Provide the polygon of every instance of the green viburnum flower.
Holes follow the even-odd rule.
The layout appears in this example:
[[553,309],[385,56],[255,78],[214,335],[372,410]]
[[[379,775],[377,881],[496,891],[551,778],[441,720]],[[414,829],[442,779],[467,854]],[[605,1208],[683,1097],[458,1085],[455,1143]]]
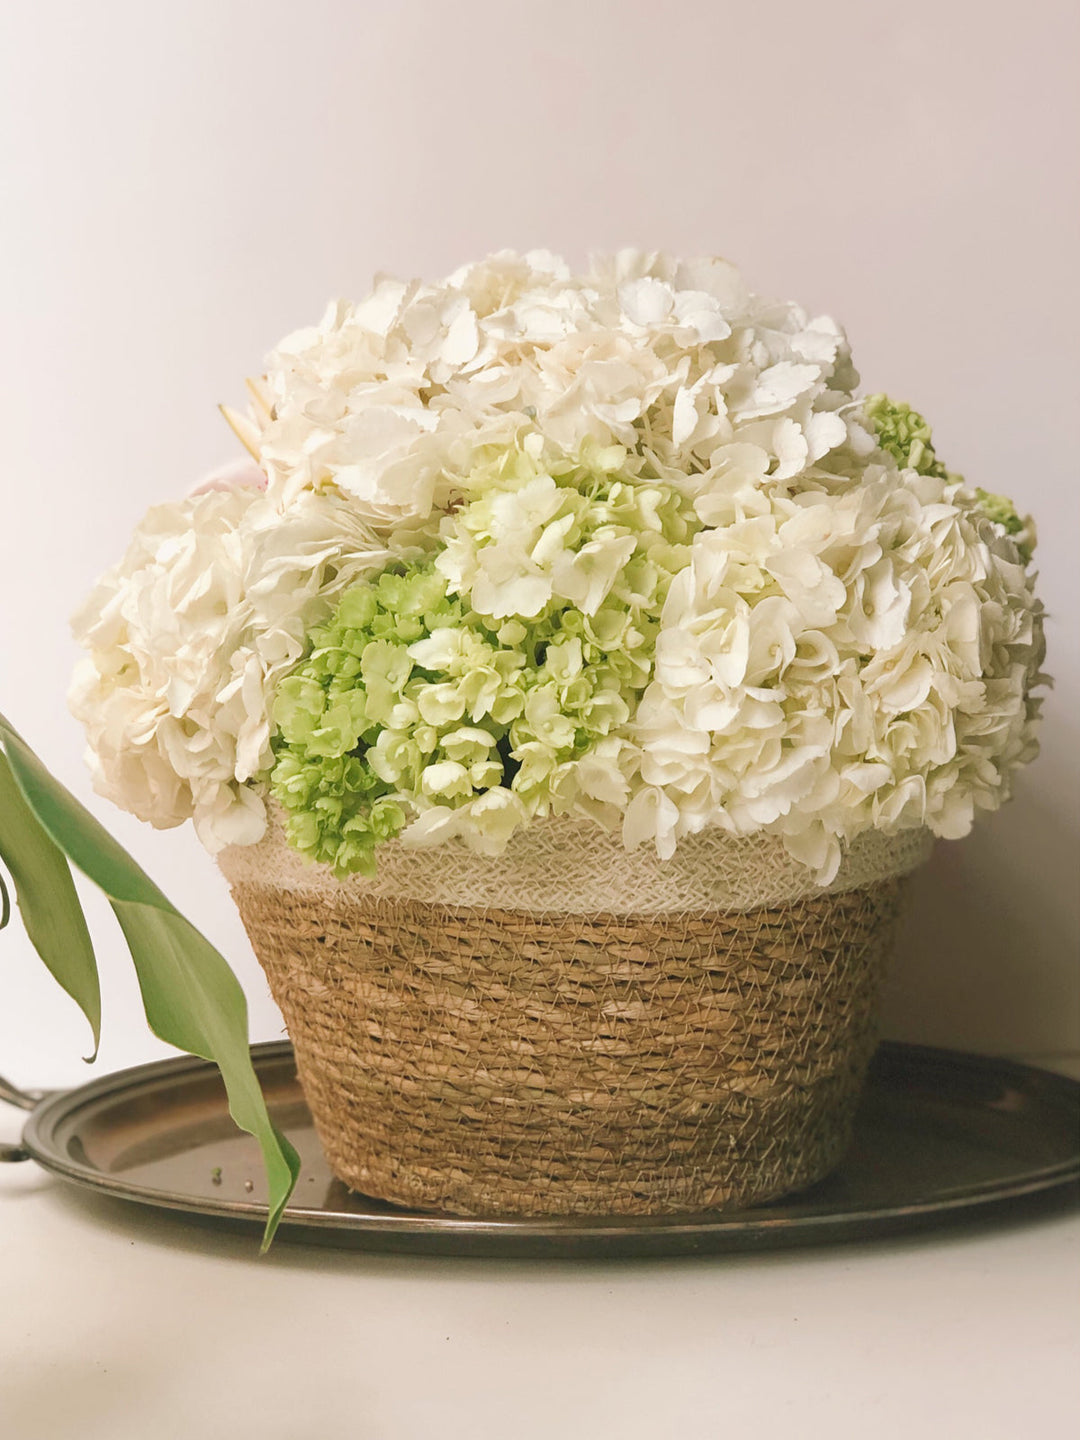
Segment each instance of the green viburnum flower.
[[[914,469],[918,473],[961,484],[963,477],[948,471],[937,458],[932,442],[932,432],[924,417],[906,404],[893,401],[883,393],[864,400],[863,413],[873,426],[878,445],[896,458],[901,467]],[[1032,521],[1021,517],[1007,497],[976,488],[974,494],[977,508],[1015,540],[1024,563],[1030,561],[1034,547],[1034,529]]]
[[945,479],[950,478],[946,467],[937,459],[932,442],[932,432],[924,417],[905,403],[892,401],[886,394],[880,393],[867,398],[863,405],[864,414],[872,423],[879,447],[893,455],[901,467],[913,469],[918,473]]
[[586,453],[577,461],[544,466],[538,456],[516,447],[477,468],[467,492],[475,496],[441,523],[442,550],[424,561],[398,565],[346,592],[331,622],[313,633],[308,659],[279,686],[273,711],[278,733],[271,789],[287,812],[290,843],[338,873],[374,873],[376,845],[400,832],[412,816],[418,838],[458,832],[478,848],[497,847],[526,818],[566,810],[575,798],[598,805],[623,803],[618,764],[622,735],[652,674],[655,641],[670,580],[687,562],[696,519],[685,500],[660,483],[628,479],[619,469],[625,453],[615,447]]
[[1032,558],[1035,542],[1034,522],[1031,517],[1020,517],[1013,502],[1005,496],[993,493],[981,488],[976,488],[975,495],[979,509],[994,523],[1002,527],[1015,541],[1019,552],[1026,564]]

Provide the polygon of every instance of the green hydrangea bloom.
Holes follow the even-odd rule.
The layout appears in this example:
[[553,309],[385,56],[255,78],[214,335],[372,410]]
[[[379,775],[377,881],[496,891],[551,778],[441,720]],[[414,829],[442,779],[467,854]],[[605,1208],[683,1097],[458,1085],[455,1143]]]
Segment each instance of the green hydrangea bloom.
[[438,807],[443,812],[471,805],[485,823],[512,824],[568,805],[576,762],[627,725],[650,678],[661,610],[673,574],[687,563],[695,519],[686,502],[666,485],[629,479],[618,471],[621,451],[609,448],[551,468],[517,448],[478,469],[474,497],[442,523],[443,550],[422,561],[399,564],[346,592],[329,624],[313,632],[308,659],[279,686],[274,707],[276,762],[270,779],[273,792],[287,812],[290,843],[339,874],[373,873],[378,842],[399,833],[410,816]]
[[[963,477],[948,470],[937,457],[932,442],[932,432],[924,417],[905,403],[893,401],[883,393],[864,400],[863,410],[875,433],[878,445],[896,458],[901,467],[914,469],[920,474],[936,477],[954,483],[962,483]],[[1034,530],[1031,520],[1020,517],[1011,499],[976,487],[974,494],[976,507],[988,518],[1016,540],[1019,553],[1026,564],[1031,558],[1034,546]]]

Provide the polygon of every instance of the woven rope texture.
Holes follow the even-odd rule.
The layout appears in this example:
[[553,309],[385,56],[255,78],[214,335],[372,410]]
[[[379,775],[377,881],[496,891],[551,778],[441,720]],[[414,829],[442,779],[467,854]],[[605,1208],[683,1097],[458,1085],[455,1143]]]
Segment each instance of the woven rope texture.
[[251,878],[233,879],[233,893],[295,1047],[300,1078],[331,1168],[354,1190],[403,1205],[463,1214],[673,1213],[762,1202],[812,1183],[835,1167],[848,1144],[855,1106],[875,1040],[874,1005],[897,913],[899,881],[747,912],[543,914],[394,900],[327,883],[305,893]]

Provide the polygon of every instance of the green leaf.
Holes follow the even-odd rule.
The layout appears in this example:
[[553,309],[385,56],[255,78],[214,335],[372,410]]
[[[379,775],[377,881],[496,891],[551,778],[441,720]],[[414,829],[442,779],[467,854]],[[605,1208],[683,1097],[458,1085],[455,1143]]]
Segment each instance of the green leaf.
[[164,1041],[219,1064],[227,1091],[230,1111],[238,1126],[256,1137],[260,1145],[268,1178],[269,1212],[262,1250],[268,1247],[299,1174],[299,1158],[288,1140],[272,1124],[251,1063],[245,995],[224,958],[178,911],[113,837],[50,773],[4,718],[0,715],[0,736],[19,792],[49,838],[109,897],[131,951],[150,1028]]
[[[101,1006],[99,978],[91,939],[67,861],[36,818],[18,786],[7,757],[0,750],[0,855],[13,881],[22,920],[31,943],[58,983],[78,1003],[92,1029],[94,1048],[91,1060],[96,1056],[100,1035]],[[5,890],[3,897],[3,923],[8,921],[9,901]]]
[[239,1127],[258,1138],[267,1175],[270,1210],[262,1248],[267,1250],[299,1173],[300,1160],[288,1139],[272,1124],[250,1058],[246,999],[237,980],[219,952],[182,916],[143,905],[114,900],[113,907],[132,954],[149,1025],[158,1036],[189,1052],[217,1062],[225,1083],[231,1116]]
[[160,890],[99,821],[56,780],[4,716],[0,713],[0,743],[5,748],[17,786],[43,829],[77,867],[103,889],[109,898],[151,905],[176,914],[175,909]]
[[0,872],[0,930],[5,929],[10,919],[10,901],[7,889],[4,880],[2,872]]

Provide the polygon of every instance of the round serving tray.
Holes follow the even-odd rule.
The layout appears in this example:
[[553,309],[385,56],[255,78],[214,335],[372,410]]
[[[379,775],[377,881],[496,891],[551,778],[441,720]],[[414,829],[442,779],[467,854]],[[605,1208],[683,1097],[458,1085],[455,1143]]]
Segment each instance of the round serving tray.
[[[281,1237],[374,1250],[485,1256],[597,1256],[708,1253],[869,1236],[1016,1208],[1038,1195],[1074,1200],[1080,1175],[1080,1082],[1016,1063],[892,1043],[881,1046],[871,1069],[850,1153],[836,1173],[811,1189],[766,1207],[691,1215],[650,1217],[466,1218],[406,1210],[352,1193],[331,1175],[313,1130],[287,1041],[254,1046],[254,1063],[275,1122],[297,1146],[304,1168],[281,1224]],[[265,1191],[258,1146],[232,1126],[218,1070],[205,1062],[185,1057],[117,1072],[74,1090],[44,1096],[25,1126],[22,1147],[9,1147],[7,1159],[31,1158],[67,1180],[118,1197],[184,1213],[194,1219],[250,1228],[254,1236],[266,1219]]]

